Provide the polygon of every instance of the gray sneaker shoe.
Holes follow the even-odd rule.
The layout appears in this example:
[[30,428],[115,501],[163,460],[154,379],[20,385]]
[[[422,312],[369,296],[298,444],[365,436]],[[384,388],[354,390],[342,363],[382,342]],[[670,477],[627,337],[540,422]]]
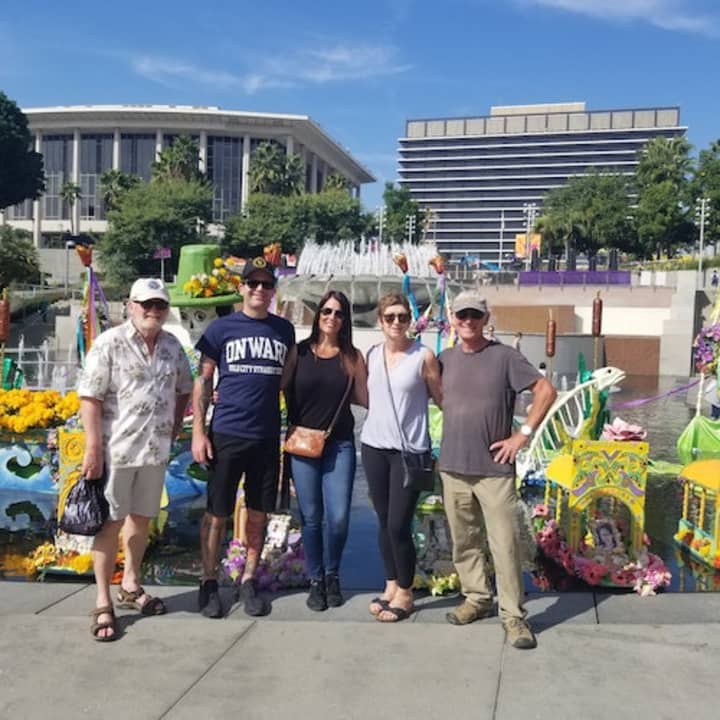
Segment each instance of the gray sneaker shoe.
[[523,618],[510,618],[502,623],[506,633],[507,639],[511,646],[518,649],[534,649],[537,645],[537,641],[528,623]]
[[492,602],[477,604],[465,599],[456,609],[446,614],[446,619],[450,624],[459,625],[465,625],[484,618],[490,617],[494,614]]

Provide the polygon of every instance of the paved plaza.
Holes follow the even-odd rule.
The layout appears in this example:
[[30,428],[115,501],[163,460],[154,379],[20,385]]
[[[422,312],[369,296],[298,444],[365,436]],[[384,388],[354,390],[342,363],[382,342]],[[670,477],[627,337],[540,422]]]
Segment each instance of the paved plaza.
[[[539,648],[522,652],[507,646],[497,617],[461,628],[448,625],[443,616],[458,598],[421,598],[412,619],[392,626],[379,624],[366,612],[371,593],[350,593],[344,607],[317,614],[305,608],[303,592],[274,595],[271,615],[251,620],[234,604],[224,620],[206,620],[195,613],[196,587],[158,585],[151,590],[166,599],[168,615],[151,619],[120,611],[121,637],[114,643],[101,644],[90,639],[88,611],[93,606],[94,588],[91,584],[0,582],[0,719],[74,719],[131,720],[242,718],[342,719],[427,718],[565,719],[578,717],[601,720],[692,717],[697,720],[719,716],[714,693],[720,661],[720,594],[667,594],[648,599],[626,594],[580,593],[530,595],[527,601],[531,620],[538,634]],[[232,604],[231,590],[225,589],[225,601]]]

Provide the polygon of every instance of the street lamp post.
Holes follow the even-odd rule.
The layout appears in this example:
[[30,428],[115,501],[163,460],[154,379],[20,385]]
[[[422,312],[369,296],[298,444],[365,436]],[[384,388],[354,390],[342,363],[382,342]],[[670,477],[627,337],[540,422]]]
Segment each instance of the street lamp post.
[[386,207],[384,205],[377,209],[376,216],[378,223],[378,240],[381,245],[383,238],[383,233],[386,220]]
[[500,227],[499,250],[499,254],[498,263],[499,271],[502,271],[503,253],[504,234],[505,228],[505,210],[503,207],[501,210]]
[[75,248],[75,241],[65,241],[65,265],[64,288],[64,292],[66,298],[69,290],[69,251]]
[[415,231],[415,227],[416,219],[415,215],[406,215],[406,227],[408,242],[412,243]]
[[534,225],[537,213],[537,204],[533,202],[531,203],[525,203],[523,206],[523,213],[525,214],[526,222],[525,248],[526,254],[526,270],[529,270],[531,258],[531,232]]
[[710,209],[710,199],[706,197],[700,197],[696,203],[696,223],[699,228],[699,258],[698,267],[700,278],[700,282],[702,283],[703,262],[704,250],[704,236],[705,226]]

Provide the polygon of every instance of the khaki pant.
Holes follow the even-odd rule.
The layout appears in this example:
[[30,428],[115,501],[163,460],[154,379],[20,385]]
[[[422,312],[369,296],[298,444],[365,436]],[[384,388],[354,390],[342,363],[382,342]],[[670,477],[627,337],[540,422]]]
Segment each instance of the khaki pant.
[[502,621],[514,617],[523,618],[527,615],[523,605],[524,595],[520,552],[516,524],[516,506],[517,500],[514,477],[490,477],[463,475],[441,472],[445,509],[453,541],[453,561],[461,582],[462,592],[468,600],[476,604],[491,602],[493,595],[481,543],[483,518],[495,569],[499,612]]

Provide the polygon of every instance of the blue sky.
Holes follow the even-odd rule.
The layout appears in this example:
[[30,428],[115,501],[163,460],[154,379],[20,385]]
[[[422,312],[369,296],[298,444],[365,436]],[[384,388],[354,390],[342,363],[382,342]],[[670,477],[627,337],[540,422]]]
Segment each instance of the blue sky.
[[403,134],[406,118],[486,114],[493,105],[586,100],[589,110],[680,104],[682,121],[697,151],[720,137],[720,95],[715,88],[720,66],[720,0],[383,0],[292,2],[281,0],[249,1],[127,0],[118,4],[81,0],[52,4],[44,0],[4,0],[0,23],[0,88],[24,107],[78,104],[140,103],[214,105],[227,109],[308,114],[374,173],[380,182],[362,189],[363,202],[370,208],[379,204],[383,181],[395,179],[397,138]]

